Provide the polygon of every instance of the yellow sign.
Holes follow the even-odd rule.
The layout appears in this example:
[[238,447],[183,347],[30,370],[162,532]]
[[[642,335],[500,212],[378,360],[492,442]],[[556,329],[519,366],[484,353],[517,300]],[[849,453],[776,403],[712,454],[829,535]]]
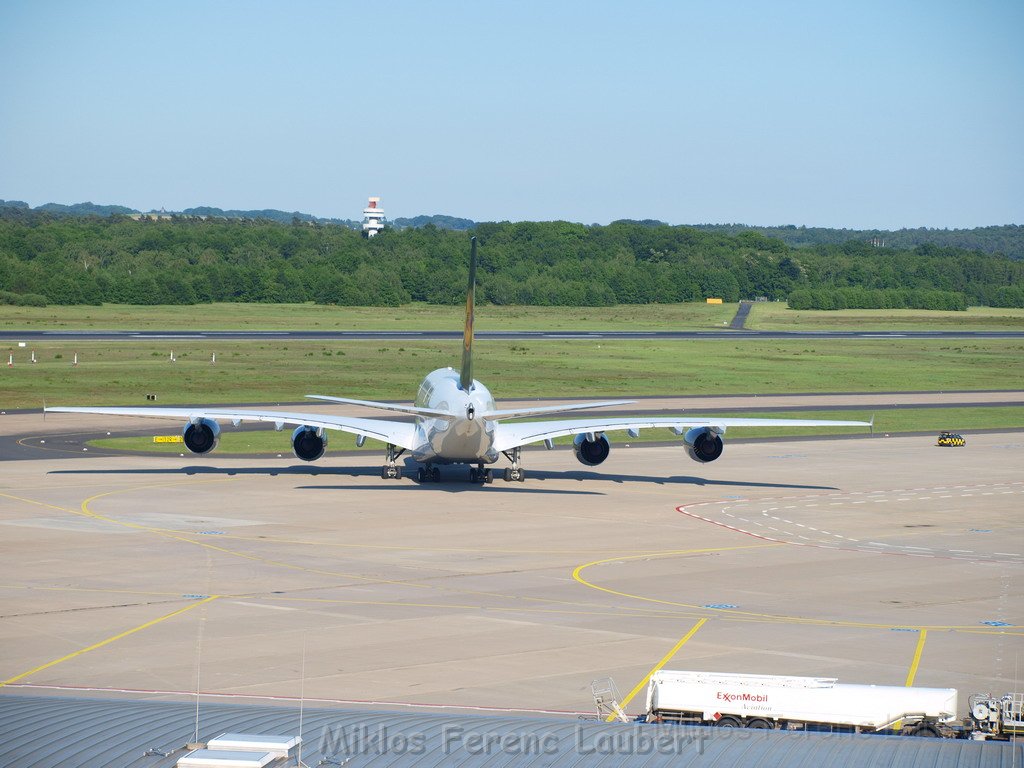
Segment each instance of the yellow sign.
[[153,436],[153,443],[183,443],[183,435],[164,435],[162,436]]
[[722,298],[707,298],[706,301],[707,304],[722,304],[723,302]]

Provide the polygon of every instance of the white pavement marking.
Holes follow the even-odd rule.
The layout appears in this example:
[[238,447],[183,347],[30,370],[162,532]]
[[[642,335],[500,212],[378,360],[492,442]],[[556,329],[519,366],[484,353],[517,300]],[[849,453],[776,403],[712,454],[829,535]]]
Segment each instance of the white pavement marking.
[[[695,504],[693,508],[704,506],[718,509],[719,514],[738,523],[734,525],[690,513],[688,506],[678,510],[698,519],[723,526],[730,530],[764,539],[801,546],[813,546],[851,551],[861,551],[876,554],[897,554],[909,556],[955,559],[978,563],[997,563],[1021,565],[1024,555],[1017,553],[988,553],[962,549],[936,549],[918,546],[877,542],[864,542],[859,539],[832,532],[792,519],[781,517],[770,513],[782,510],[804,510],[817,519],[822,514],[817,508],[824,505],[823,499],[842,499],[827,504],[840,507],[846,504],[864,504],[869,500],[851,500],[852,496],[863,495],[881,497],[868,499],[874,503],[896,504],[900,502],[932,501],[938,498],[952,498],[953,494],[936,495],[937,491],[949,489],[948,485],[934,488],[922,488],[846,493],[832,493],[804,499],[802,503],[779,506],[766,506],[757,510],[749,508],[757,502],[745,499],[725,500]],[[957,486],[971,491],[960,496],[995,495],[998,489],[1009,487],[1007,483]],[[747,515],[759,513],[761,517],[793,528],[784,529],[742,516],[741,512]],[[752,523],[765,533],[757,534],[738,526],[741,522],[748,525]],[[799,497],[780,497],[775,499],[763,499],[760,503],[774,503]],[[819,534],[818,539],[802,534],[798,529]],[[835,539],[849,543],[846,547],[835,545]],[[916,497],[905,495],[910,492],[927,493]],[[766,536],[767,531],[773,531],[777,538]],[[998,493],[1020,493],[1017,489]],[[1011,485],[1022,485],[1024,482],[1016,482]]]

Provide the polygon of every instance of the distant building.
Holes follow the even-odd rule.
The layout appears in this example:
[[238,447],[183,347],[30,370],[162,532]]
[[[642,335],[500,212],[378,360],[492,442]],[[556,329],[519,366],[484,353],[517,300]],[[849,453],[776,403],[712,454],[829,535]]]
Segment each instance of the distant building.
[[155,210],[144,213],[137,213],[129,214],[130,218],[137,221],[144,220],[171,220],[175,214],[169,213],[162,207],[159,212]]
[[386,221],[383,209],[379,205],[381,197],[370,197],[367,206],[363,211],[362,232],[365,237],[372,237],[385,228]]

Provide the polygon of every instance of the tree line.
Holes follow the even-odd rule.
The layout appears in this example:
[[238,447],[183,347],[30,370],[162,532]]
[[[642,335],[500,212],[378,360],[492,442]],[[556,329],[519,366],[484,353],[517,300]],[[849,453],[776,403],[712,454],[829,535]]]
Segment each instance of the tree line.
[[744,231],[752,231],[782,240],[791,246],[798,247],[832,244],[841,244],[851,240],[872,243],[877,247],[904,250],[927,244],[943,247],[953,247],[1003,255],[1016,259],[1024,259],[1024,225],[1008,225],[990,226],[967,229],[907,228],[897,230],[861,230],[798,226],[792,225],[772,227],[737,224],[704,224],[695,226],[701,230],[735,234]]
[[997,255],[927,244],[908,249],[882,249],[858,242],[795,248],[778,239],[747,231],[735,234],[626,221],[603,226],[558,222],[478,223],[470,232],[445,230],[434,226],[387,231],[369,240],[347,227],[297,221],[287,224],[266,221],[192,218],[135,221],[122,216],[73,218],[34,216],[0,219],[0,303],[96,304],[103,302],[138,304],[189,304],[209,302],[316,302],[328,304],[394,306],[413,301],[458,305],[464,298],[470,234],[479,238],[478,301],[498,304],[587,306],[698,301],[717,296],[728,302],[759,296],[825,308],[924,304],[936,308],[962,308],[968,305],[1024,306],[1024,263]]

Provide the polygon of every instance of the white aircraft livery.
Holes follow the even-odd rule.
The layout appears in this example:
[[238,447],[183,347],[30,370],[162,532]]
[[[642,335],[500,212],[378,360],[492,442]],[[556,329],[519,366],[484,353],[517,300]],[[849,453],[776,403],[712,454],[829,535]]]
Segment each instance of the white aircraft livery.
[[354,434],[360,448],[368,437],[386,443],[386,461],[380,477],[396,479],[403,475],[397,461],[406,451],[418,465],[417,477],[420,482],[439,481],[441,464],[468,464],[472,482],[492,483],[492,470],[486,467],[504,456],[510,463],[503,475],[505,481],[524,481],[525,474],[521,464],[521,447],[542,441],[550,450],[556,437],[572,436],[576,459],[588,466],[597,466],[609,458],[610,446],[606,432],[626,431],[635,438],[643,428],[665,428],[680,436],[691,459],[704,463],[717,460],[723,452],[722,436],[729,427],[871,426],[871,422],[786,419],[676,417],[648,418],[631,416],[531,421],[519,421],[528,417],[546,417],[563,412],[633,404],[630,400],[591,402],[499,410],[489,390],[472,376],[472,356],[477,242],[472,238],[461,369],[444,368],[430,372],[421,383],[413,406],[310,394],[307,398],[374,408],[414,416],[405,421],[336,416],[310,413],[224,408],[184,407],[47,407],[44,411],[185,419],[183,442],[190,452],[206,454],[218,445],[221,421],[229,421],[236,426],[243,421],[271,422],[280,430],[286,425],[297,425],[291,437],[294,455],[300,460],[315,461],[325,454],[330,429]]

